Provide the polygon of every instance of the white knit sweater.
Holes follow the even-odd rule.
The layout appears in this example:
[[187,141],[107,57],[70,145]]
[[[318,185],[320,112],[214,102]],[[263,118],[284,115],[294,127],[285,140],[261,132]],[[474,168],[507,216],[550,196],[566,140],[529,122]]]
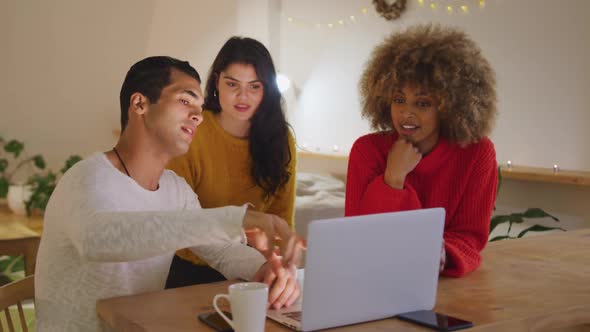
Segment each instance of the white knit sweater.
[[250,279],[264,261],[262,255],[244,244],[245,238],[241,226],[246,207],[227,207],[211,209],[202,209],[194,193],[184,180],[166,169],[161,177],[158,191],[147,191],[115,168],[103,153],[97,153],[75,165],[61,179],[48,204],[44,220],[44,229],[38,254],[35,276],[35,296],[38,331],[102,331],[96,312],[96,301],[100,299],[159,290],[163,289],[173,255],[177,249],[189,247],[228,278]]

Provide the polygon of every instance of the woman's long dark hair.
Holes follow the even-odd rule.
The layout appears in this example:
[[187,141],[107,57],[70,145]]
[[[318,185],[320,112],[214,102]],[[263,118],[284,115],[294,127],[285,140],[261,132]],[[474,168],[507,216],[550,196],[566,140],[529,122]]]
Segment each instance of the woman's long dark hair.
[[207,78],[204,108],[215,113],[221,112],[221,108],[216,90],[220,73],[230,65],[236,63],[252,65],[255,69],[258,79],[263,83],[263,98],[257,110],[250,121],[251,125],[249,135],[249,149],[252,161],[251,175],[257,185],[263,189],[265,200],[276,194],[289,180],[292,175],[288,170],[288,166],[292,158],[289,147],[288,134],[288,125],[282,107],[282,97],[276,83],[276,71],[270,54],[264,45],[255,39],[239,37],[231,37],[223,46],[214,61]]

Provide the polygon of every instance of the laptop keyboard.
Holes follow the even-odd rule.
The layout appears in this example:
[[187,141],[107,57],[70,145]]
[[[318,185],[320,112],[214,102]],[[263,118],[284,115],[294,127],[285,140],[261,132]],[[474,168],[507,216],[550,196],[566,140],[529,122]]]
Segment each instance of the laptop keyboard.
[[302,311],[295,311],[291,312],[283,313],[283,315],[287,317],[300,322],[301,320]]

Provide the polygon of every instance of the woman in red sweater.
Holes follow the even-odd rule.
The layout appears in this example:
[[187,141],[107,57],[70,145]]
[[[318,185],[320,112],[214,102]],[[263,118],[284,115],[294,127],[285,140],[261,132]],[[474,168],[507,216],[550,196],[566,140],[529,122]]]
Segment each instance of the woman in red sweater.
[[490,219],[494,205],[497,183],[497,166],[493,144],[487,137],[492,128],[497,111],[494,72],[476,44],[463,32],[438,26],[427,25],[414,27],[400,33],[393,34],[374,50],[363,74],[360,84],[364,117],[369,119],[373,128],[382,131],[359,137],[352,147],[348,167],[345,212],[347,216],[438,207],[444,207],[446,211],[443,247],[441,251],[441,270],[444,275],[459,277],[476,269],[481,261],[480,253],[487,243]]

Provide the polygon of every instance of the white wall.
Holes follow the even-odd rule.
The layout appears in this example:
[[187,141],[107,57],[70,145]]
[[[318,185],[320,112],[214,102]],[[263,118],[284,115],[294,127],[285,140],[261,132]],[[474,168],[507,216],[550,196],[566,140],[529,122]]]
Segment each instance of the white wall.
[[[280,68],[295,81],[299,96],[288,95],[290,119],[294,126],[300,145],[306,144],[311,152],[333,153],[332,146],[337,145],[342,149],[336,154],[346,154],[355,139],[369,131],[368,123],[360,117],[360,105],[357,85],[365,62],[374,46],[390,33],[414,24],[433,22],[456,26],[467,31],[479,45],[497,72],[500,116],[492,138],[496,146],[499,162],[510,160],[515,164],[545,167],[558,163],[562,169],[590,170],[590,108],[590,0],[553,1],[547,0],[488,0],[480,10],[478,0],[424,0],[425,6],[420,6],[418,0],[408,0],[408,9],[398,21],[390,22],[376,15],[370,0],[282,1]],[[590,226],[590,188],[568,185],[558,185],[505,180],[497,201],[499,213],[522,211],[529,207],[540,207],[560,217],[568,229]],[[316,161],[302,160],[300,167],[341,171],[347,169],[332,158],[324,158],[320,167]],[[470,7],[468,14],[457,13],[458,4]],[[455,13],[449,14],[441,5],[454,5]],[[429,6],[430,2],[438,4],[439,8],[433,11]],[[326,27],[327,23],[335,24],[333,28]],[[366,16],[361,8],[368,8]],[[341,18],[345,25],[337,23]]]
[[[301,91],[298,99],[290,98],[290,115],[301,144],[307,143],[312,151],[330,152],[331,145],[338,144],[347,152],[355,138],[367,132],[368,124],[360,118],[360,106],[357,85],[364,64],[374,46],[390,33],[418,23],[436,22],[461,28],[468,32],[479,45],[497,72],[500,115],[492,138],[496,146],[499,161],[511,160],[513,164],[546,167],[558,163],[562,169],[590,169],[590,131],[586,130],[590,120],[590,61],[590,0],[555,1],[549,0],[487,0],[484,8],[480,9],[478,0],[425,0],[422,7],[417,0],[409,0],[407,10],[399,20],[391,22],[377,16],[370,0],[299,0],[295,1],[282,1],[281,46],[281,70],[289,75]],[[460,4],[468,5],[469,11],[466,15],[457,11]],[[450,15],[441,5],[454,5],[455,13]],[[430,3],[439,4],[436,11],[428,7]],[[361,8],[369,8],[366,15],[361,14]],[[335,24],[332,29],[325,26],[329,22]],[[355,15],[356,23],[350,20],[349,15]],[[322,23],[321,28],[316,28],[314,23]],[[337,24],[341,18],[346,25]]]
[[[487,0],[484,10],[477,9],[478,0],[433,0],[439,4],[469,4],[470,13],[448,15],[445,11],[419,7],[417,0],[408,0],[408,10],[398,22],[388,22],[376,15],[370,0],[200,0],[107,0],[98,2],[87,0],[0,0],[0,136],[24,140],[29,154],[43,153],[54,170],[59,168],[66,157],[74,152],[85,156],[95,151],[110,149],[116,141],[112,131],[119,128],[118,93],[125,74],[132,63],[146,56],[166,54],[188,60],[205,76],[216,53],[229,36],[237,34],[258,38],[269,47],[279,70],[290,76],[296,86],[285,94],[289,104],[289,117],[295,128],[300,145],[306,143],[313,152],[318,145],[322,152],[330,152],[332,145],[339,145],[345,153],[355,138],[369,131],[366,121],[360,119],[357,83],[371,49],[388,33],[414,23],[431,21],[455,25],[467,30],[480,45],[497,71],[500,117],[493,137],[500,161],[511,159],[516,165],[549,166],[556,162],[563,168],[590,169],[590,131],[584,130],[589,122],[590,54],[590,0],[555,1],[543,0]],[[540,207],[563,217],[573,225],[590,219],[590,188],[514,181],[505,181],[497,202],[503,210],[518,210],[528,207]],[[347,22],[343,27],[338,24],[338,18]],[[349,15],[355,15],[356,24],[351,22]],[[366,16],[360,9],[368,8]],[[336,25],[331,30],[326,23]]]
[[1,0],[0,5],[0,102],[0,135],[7,139],[14,138],[24,141],[29,154],[44,153],[52,169],[59,169],[67,156],[74,153],[85,156],[95,151],[111,149],[116,139],[112,131],[119,128],[119,91],[126,72],[134,62],[151,55],[169,55],[190,61],[204,79],[216,53],[228,37],[237,33],[237,6],[235,0],[195,1],[191,0],[130,0],[120,1],[62,0],[54,1],[32,0]]

